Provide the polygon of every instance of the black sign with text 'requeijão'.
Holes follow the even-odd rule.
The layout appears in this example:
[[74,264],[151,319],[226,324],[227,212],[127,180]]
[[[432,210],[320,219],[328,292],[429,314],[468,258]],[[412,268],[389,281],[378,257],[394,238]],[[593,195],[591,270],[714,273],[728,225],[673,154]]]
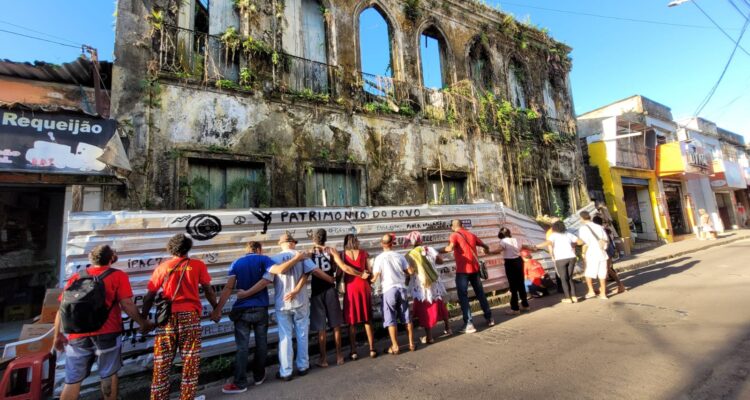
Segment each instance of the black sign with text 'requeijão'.
[[112,120],[89,118],[76,115],[56,114],[41,112],[17,111],[0,109],[0,170],[8,170],[29,172],[66,173],[97,175],[107,175],[111,173],[103,162],[98,160],[115,131],[116,122]]

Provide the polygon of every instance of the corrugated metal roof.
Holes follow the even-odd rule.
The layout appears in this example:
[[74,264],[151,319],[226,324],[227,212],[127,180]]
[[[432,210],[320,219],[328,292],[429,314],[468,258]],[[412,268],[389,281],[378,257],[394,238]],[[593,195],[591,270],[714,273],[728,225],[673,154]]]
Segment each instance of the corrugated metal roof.
[[[6,59],[0,61],[0,75],[32,80],[63,83],[80,85],[88,87],[93,87],[94,85],[92,61],[79,56],[75,61],[59,65],[36,60],[33,64],[28,62],[16,62]],[[110,89],[111,81],[112,62],[99,62],[100,66],[100,75],[106,89]]]

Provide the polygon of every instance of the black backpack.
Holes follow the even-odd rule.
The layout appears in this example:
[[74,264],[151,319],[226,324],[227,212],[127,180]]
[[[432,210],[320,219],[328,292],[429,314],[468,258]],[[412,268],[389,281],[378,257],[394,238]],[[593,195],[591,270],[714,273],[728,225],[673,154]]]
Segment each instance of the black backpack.
[[91,276],[86,269],[79,273],[79,278],[64,290],[60,310],[63,333],[89,333],[97,331],[104,325],[115,302],[108,307],[106,303],[106,291],[104,279],[116,270],[110,267],[99,276]]

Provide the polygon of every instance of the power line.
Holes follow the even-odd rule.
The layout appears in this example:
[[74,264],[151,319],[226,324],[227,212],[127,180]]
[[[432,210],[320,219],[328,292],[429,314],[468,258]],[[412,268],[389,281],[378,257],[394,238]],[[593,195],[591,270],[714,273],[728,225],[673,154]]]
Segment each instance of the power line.
[[[750,24],[750,17],[745,22],[745,23],[740,33],[739,37],[731,54],[719,78],[716,83],[709,92],[693,115],[698,116],[708,104],[717,90],[725,75],[739,47],[739,43],[742,39],[747,29]],[[693,3],[697,5],[694,0]]]
[[40,31],[36,30],[20,25],[9,22],[8,21],[0,20],[0,23],[6,24],[12,26],[49,37],[57,39],[73,44],[77,44],[77,42],[61,37],[53,35]]
[[703,29],[715,29],[714,27],[702,25],[680,24],[654,20],[639,19],[598,14],[583,12],[548,8],[546,7],[532,6],[524,4],[501,1],[498,3],[502,4],[520,7],[568,14],[615,20],[631,22],[644,23],[659,25],[688,28]]
[[47,39],[15,32],[2,29],[0,29],[0,32],[8,33],[11,34],[24,37],[42,41],[60,45],[62,46],[75,48],[80,49],[81,45],[76,46],[74,45],[54,41]]
[[743,18],[747,19],[748,17],[735,3],[733,0],[728,0],[728,1],[732,6]]
[[746,54],[750,57],[750,52],[744,49],[739,43],[739,41],[735,41],[735,39],[724,30],[705,10],[698,4],[697,0],[694,0],[690,2],[697,7],[716,27],[740,49]]

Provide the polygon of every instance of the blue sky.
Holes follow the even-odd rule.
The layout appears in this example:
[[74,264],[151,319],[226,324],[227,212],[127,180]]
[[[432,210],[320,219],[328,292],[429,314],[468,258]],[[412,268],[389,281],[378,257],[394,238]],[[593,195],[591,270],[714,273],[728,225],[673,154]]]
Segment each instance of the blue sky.
[[[734,45],[691,3],[670,8],[666,6],[669,0],[515,0],[511,2],[488,0],[522,20],[530,18],[532,23],[549,29],[553,37],[574,47],[572,81],[576,111],[581,113],[616,100],[638,93],[671,107],[675,118],[691,116],[719,76]],[[98,48],[102,59],[112,59],[114,30],[114,2],[110,0],[32,0],[22,1],[0,0],[3,11],[0,15],[0,29],[38,36],[43,35],[9,24],[14,24],[63,38],[65,43],[85,43]],[[750,56],[738,51],[720,87],[701,115],[726,128],[750,137]],[[20,37],[0,31],[0,58],[23,61],[43,60],[58,63],[72,60],[80,54],[79,50]],[[698,0],[700,5],[735,38],[744,20],[727,0]],[[534,7],[656,21],[672,24],[704,26],[708,29],[629,22],[539,9]],[[749,15],[750,9],[743,0],[733,0]],[[750,53],[750,31],[741,43]],[[51,40],[61,40],[45,36]]]

